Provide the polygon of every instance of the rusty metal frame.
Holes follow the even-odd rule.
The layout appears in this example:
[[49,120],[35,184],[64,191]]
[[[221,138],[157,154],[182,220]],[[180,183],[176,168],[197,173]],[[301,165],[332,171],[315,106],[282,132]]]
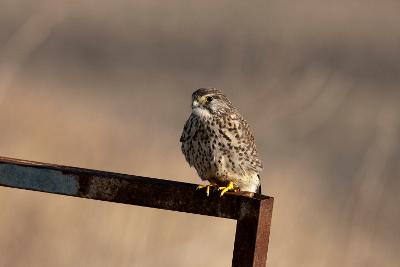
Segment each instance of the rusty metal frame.
[[0,186],[30,190],[112,202],[197,214],[237,220],[232,266],[237,267],[265,267],[266,263],[273,205],[273,198],[261,195],[250,196],[243,193],[226,193],[222,198],[217,194],[211,194],[208,198],[203,191],[195,191],[197,185],[187,183],[123,174],[43,163],[0,157]]

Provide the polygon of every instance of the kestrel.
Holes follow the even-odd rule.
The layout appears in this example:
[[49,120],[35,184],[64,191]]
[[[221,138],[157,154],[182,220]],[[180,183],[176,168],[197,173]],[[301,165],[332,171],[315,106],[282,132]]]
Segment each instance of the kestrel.
[[209,195],[210,187],[216,187],[220,192],[221,197],[226,192],[231,190],[236,191],[236,190],[261,193],[260,182],[259,175],[263,168],[262,163],[258,156],[253,135],[246,120],[242,117],[230,101],[220,90],[213,88],[201,88],[192,93],[192,111],[185,125],[180,139],[182,151],[189,165],[194,167],[201,179],[209,181],[210,185],[201,185],[197,188],[206,188],[207,195]]

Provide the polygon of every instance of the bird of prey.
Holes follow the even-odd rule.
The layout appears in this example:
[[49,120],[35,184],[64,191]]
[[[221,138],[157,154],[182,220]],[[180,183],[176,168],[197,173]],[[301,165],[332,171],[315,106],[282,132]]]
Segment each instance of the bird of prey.
[[261,193],[260,182],[259,175],[263,168],[262,163],[258,156],[253,135],[248,124],[231,102],[219,89],[213,88],[201,88],[192,93],[192,111],[184,126],[183,132],[180,139],[182,151],[189,165],[194,167],[201,179],[209,181],[209,185],[199,185],[198,189],[205,188],[208,197],[211,187],[220,191],[220,196],[223,196],[226,191],[246,191],[254,193]]

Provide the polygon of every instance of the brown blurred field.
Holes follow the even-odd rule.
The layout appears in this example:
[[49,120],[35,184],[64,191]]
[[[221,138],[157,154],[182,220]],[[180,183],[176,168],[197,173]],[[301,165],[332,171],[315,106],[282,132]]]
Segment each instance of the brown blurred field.
[[[4,156],[199,183],[195,171],[189,168],[180,152],[179,139],[182,127],[190,111],[190,95],[194,89],[206,86],[221,87],[252,125],[265,167],[262,184],[264,193],[276,197],[268,262],[273,267],[354,267],[394,267],[400,264],[400,115],[400,3],[396,1],[284,1],[152,1],[23,1],[1,0],[0,8],[0,155]],[[234,221],[70,198],[12,189],[0,188],[0,266],[230,266],[235,226]]]

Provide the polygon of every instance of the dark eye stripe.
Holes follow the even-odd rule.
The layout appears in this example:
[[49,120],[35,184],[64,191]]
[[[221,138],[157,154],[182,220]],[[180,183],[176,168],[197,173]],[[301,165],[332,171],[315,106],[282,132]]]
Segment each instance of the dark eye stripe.
[[206,95],[206,100],[208,100],[208,98],[215,99],[221,99],[223,98],[219,95],[213,95],[215,94],[211,95]]

